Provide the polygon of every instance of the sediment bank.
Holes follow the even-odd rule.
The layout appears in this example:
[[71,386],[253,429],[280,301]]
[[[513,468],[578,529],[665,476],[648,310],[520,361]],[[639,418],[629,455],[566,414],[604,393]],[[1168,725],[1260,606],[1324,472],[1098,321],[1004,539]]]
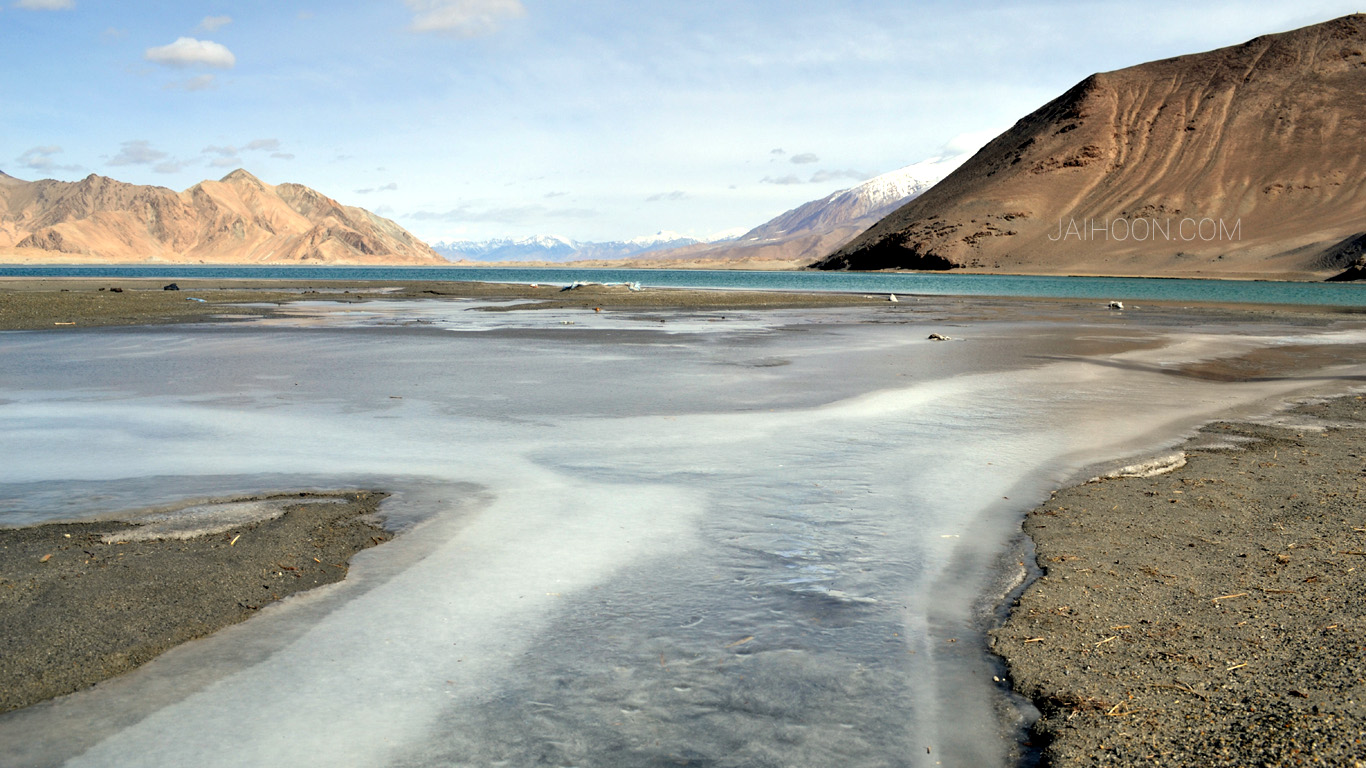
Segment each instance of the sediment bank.
[[517,300],[516,309],[602,308],[608,310],[790,308],[887,304],[887,297],[831,293],[803,293],[650,288],[638,290],[612,285],[586,285],[567,291],[563,286],[443,281],[413,282],[390,281],[358,282],[279,280],[175,280],[176,290],[164,290],[174,281],[137,279],[51,278],[0,278],[0,330],[71,329],[96,326],[142,325],[193,322],[224,322],[272,315],[283,304],[301,301],[353,302],[379,300],[446,299]]
[[1060,491],[1028,516],[1023,527],[1035,543],[1042,575],[1024,591],[1004,625],[992,633],[993,651],[1005,658],[1015,690],[1035,702],[1042,715],[1032,734],[1048,766],[1153,765],[1157,766],[1366,765],[1366,522],[1366,397],[1348,396],[1295,408],[1284,426],[1214,423],[1207,428],[1186,448],[1186,466],[1161,476],[1102,479]]
[[184,539],[136,540],[137,525],[107,521],[60,523],[0,530],[0,656],[0,713],[76,691],[134,669],[174,646],[244,620],[263,607],[296,593],[344,579],[353,554],[392,538],[373,518],[385,494],[362,491],[339,494],[307,493],[253,498],[286,501],[284,514],[273,519]]

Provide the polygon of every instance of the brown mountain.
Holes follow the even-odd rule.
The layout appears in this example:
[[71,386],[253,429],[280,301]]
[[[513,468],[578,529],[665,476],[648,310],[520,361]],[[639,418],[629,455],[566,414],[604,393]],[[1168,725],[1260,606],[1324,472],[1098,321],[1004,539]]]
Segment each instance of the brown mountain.
[[1238,46],[1164,60],[1092,76],[1017,123],[943,181],[813,267],[825,269],[945,269],[1037,273],[1322,277],[1342,271],[1355,260],[1366,222],[1366,17],[1359,14],[1289,32],[1260,37]]
[[204,181],[180,193],[161,187],[132,185],[93,174],[78,182],[21,181],[0,172],[0,260],[30,262],[114,262],[378,264],[447,264],[426,245],[393,222],[356,207],[345,206],[309,188],[295,184],[268,185],[240,168],[217,181]]

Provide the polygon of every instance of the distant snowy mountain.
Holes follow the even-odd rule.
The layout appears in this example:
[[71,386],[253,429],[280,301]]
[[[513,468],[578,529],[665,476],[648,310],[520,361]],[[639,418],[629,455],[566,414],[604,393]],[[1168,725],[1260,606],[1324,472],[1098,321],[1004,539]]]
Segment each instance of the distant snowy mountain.
[[553,236],[539,236],[523,239],[497,239],[482,241],[463,241],[439,242],[432,245],[433,250],[452,261],[506,262],[511,261],[562,262],[590,259],[599,260],[624,259],[659,250],[695,245],[701,241],[671,232],[661,232],[625,241],[595,242],[581,242]]
[[849,226],[866,219],[879,219],[930,188],[967,160],[969,156],[965,154],[930,159],[870,179],[854,187],[833,193],[824,198],[807,203],[759,226],[737,239],[737,245],[788,239],[801,235],[829,231]]
[[652,264],[671,262],[725,266],[742,261],[765,265],[780,262],[808,262],[827,255],[902,205],[926,191],[968,159],[970,154],[932,158],[873,178],[858,185],[799,206],[739,236],[708,242],[666,231],[625,241],[599,242],[579,242],[557,237],[536,237],[520,240],[459,241],[433,244],[432,248],[447,259],[486,262],[528,261],[547,262],[627,260]]
[[646,256],[650,261],[713,266],[732,266],[742,262],[754,267],[799,266],[822,257],[848,242],[888,214],[922,194],[966,161],[971,153],[929,159],[870,179],[854,187],[836,192],[788,211],[730,241],[681,248],[657,249]]

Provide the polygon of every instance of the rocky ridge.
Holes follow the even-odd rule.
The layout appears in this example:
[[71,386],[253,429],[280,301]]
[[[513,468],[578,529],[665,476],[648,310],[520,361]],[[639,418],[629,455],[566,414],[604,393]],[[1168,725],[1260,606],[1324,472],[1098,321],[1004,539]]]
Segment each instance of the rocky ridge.
[[439,264],[445,261],[401,226],[363,209],[344,205],[312,189],[298,184],[268,185],[241,168],[216,181],[204,181],[180,193],[163,187],[135,185],[93,174],[77,182],[46,180],[27,182],[0,173],[0,259],[15,262],[195,263],[280,264]]

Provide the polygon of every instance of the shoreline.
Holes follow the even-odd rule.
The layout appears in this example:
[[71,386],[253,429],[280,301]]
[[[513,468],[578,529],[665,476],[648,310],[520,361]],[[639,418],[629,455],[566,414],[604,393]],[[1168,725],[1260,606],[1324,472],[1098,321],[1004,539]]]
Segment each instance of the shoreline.
[[[689,310],[818,308],[823,307],[881,306],[890,303],[885,294],[772,292],[666,288],[651,288],[635,291],[622,286],[588,284],[568,291],[558,285],[435,281],[343,281],[284,278],[252,280],[219,279],[75,278],[0,278],[0,330],[58,330],[79,328],[209,322],[228,322],[273,316],[281,305],[300,301],[467,300],[523,301],[515,309]],[[177,290],[164,289],[174,283]]]
[[[635,291],[621,285],[586,284],[568,291],[558,284],[489,283],[456,281],[389,281],[280,279],[182,279],[56,277],[0,277],[0,331],[41,330],[59,331],[99,327],[123,327],[193,323],[231,323],[276,317],[284,305],[306,301],[360,302],[406,300],[485,301],[508,302],[505,306],[478,307],[485,311],[568,309],[612,311],[812,309],[821,308],[893,308],[909,312],[930,304],[940,309],[955,306],[968,311],[987,310],[1000,304],[1049,306],[1088,311],[1107,306],[1105,301],[1085,298],[973,296],[901,294],[901,304],[891,302],[886,293],[848,292],[755,291],[735,289],[647,288]],[[1151,300],[1127,308],[1124,313],[1156,308],[1210,312],[1335,317],[1363,314],[1366,310],[1354,306],[1235,303]],[[178,290],[164,290],[173,282]]]
[[1015,598],[1004,622],[988,633],[989,651],[1003,661],[1012,690],[1034,704],[1041,716],[1028,732],[1029,743],[1047,767],[1152,764],[1156,766],[1298,764],[1366,765],[1366,675],[1357,666],[1366,653],[1366,601],[1366,513],[1360,505],[1366,482],[1366,396],[1347,395],[1295,406],[1268,424],[1212,422],[1179,448],[1186,465],[1147,477],[1106,477],[1062,489],[1026,516],[1022,532],[1032,542],[1039,573]]
[[195,535],[172,533],[166,538],[149,539],[138,533],[140,524],[105,519],[0,529],[0,657],[0,714],[78,691],[130,671],[173,647],[248,619],[268,604],[345,578],[352,555],[393,538],[375,518],[386,493],[358,491],[329,493],[262,494],[219,502],[273,502],[285,510],[279,516]]

